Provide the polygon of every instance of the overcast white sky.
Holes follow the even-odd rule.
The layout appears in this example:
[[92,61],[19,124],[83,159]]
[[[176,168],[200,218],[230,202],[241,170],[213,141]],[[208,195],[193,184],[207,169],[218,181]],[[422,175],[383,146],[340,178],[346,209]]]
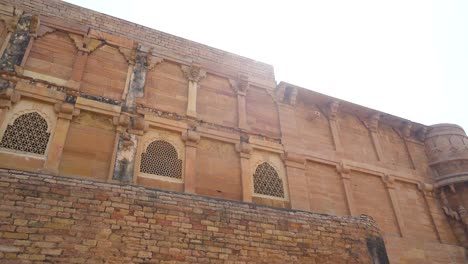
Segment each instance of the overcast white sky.
[[231,1],[209,0],[145,0],[67,0],[72,3],[237,54],[271,64],[275,67],[276,81],[284,81],[339,98],[428,125],[439,123],[453,123],[463,126],[468,132],[468,0],[391,0],[386,1],[372,0],[325,0],[307,1],[291,0],[283,1],[241,0]]

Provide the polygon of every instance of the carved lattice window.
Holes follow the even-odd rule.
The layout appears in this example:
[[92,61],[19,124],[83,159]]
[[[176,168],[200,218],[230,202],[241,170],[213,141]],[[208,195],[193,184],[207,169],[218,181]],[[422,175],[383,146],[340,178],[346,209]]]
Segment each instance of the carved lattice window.
[[0,143],[0,147],[25,152],[44,155],[46,150],[50,135],[48,131],[48,126],[47,121],[40,115],[36,112],[30,112],[32,113],[27,113],[20,116],[14,120],[13,124],[7,126],[7,127]]
[[161,140],[157,140],[149,144],[145,151],[142,155],[140,167],[140,172],[161,176],[172,177],[170,178],[181,179],[182,177],[182,160],[178,158],[177,151],[173,145],[166,141]]
[[263,164],[258,165],[253,176],[254,180],[254,192],[258,194],[266,195],[275,197],[284,198],[284,194],[283,183],[276,170],[271,165],[266,162],[261,163]]

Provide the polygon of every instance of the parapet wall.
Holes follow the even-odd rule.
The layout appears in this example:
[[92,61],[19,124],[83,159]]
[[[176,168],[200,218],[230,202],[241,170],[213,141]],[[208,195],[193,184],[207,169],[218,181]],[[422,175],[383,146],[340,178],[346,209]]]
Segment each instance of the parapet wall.
[[159,263],[164,260],[170,263],[381,263],[388,263],[383,242],[373,220],[366,216],[356,217],[342,217],[278,209],[250,204],[131,186],[126,186],[13,171],[1,170],[0,175],[0,220],[2,224],[0,232],[0,263],[23,263],[39,262],[68,263]]

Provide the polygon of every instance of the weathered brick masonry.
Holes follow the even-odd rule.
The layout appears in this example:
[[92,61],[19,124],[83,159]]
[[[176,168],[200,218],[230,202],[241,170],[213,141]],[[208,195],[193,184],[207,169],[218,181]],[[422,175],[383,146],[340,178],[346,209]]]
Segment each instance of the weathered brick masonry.
[[0,255],[1,263],[161,263],[360,263],[388,263],[378,229],[369,217],[343,217],[289,210],[282,210],[256,205],[138,187],[103,183],[84,180],[2,170],[0,174]]

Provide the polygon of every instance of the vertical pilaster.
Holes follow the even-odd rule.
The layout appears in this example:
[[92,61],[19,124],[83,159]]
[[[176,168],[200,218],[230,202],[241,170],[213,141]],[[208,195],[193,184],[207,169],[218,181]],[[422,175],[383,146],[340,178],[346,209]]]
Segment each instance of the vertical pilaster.
[[328,109],[328,113],[330,130],[332,135],[333,143],[334,143],[335,151],[339,153],[343,153],[343,148],[340,136],[337,118],[339,109],[339,101],[333,101],[329,104]]
[[242,194],[242,198],[244,202],[252,202],[253,182],[251,170],[250,159],[252,147],[249,143],[242,140],[242,137],[240,142],[236,144],[236,149],[239,153],[240,159],[241,172]]
[[200,140],[200,135],[194,130],[190,129],[182,133],[182,138],[185,142],[185,165],[184,190],[185,192],[195,194],[196,185],[197,167],[197,147]]
[[289,196],[292,209],[297,209],[301,210],[310,211],[311,209],[308,185],[307,180],[306,171],[305,173],[306,165],[306,159],[302,155],[289,152],[286,152],[283,157],[285,164],[289,187]]
[[411,129],[412,125],[411,122],[404,122],[404,123],[401,129],[401,138],[402,138],[409,161],[410,161],[411,169],[415,169],[415,163],[410,151],[408,145],[407,139],[410,137],[411,133]]
[[389,195],[391,202],[393,211],[397,221],[398,229],[399,227],[400,234],[403,238],[404,237],[406,232],[404,222],[401,212],[397,196],[395,189],[395,182],[394,178],[388,175],[383,175],[382,179],[386,187],[388,195]]
[[351,172],[350,168],[344,164],[342,163],[338,165],[337,166],[337,170],[341,177],[345,193],[347,205],[349,213],[351,216],[355,216],[356,214],[354,198],[352,191],[351,176],[350,172]]
[[17,71],[23,61],[24,56],[28,47],[31,37],[30,30],[36,31],[30,26],[36,23],[31,23],[33,16],[30,14],[24,14],[19,17],[18,23],[17,21],[15,32],[14,30],[11,35],[9,42],[5,49],[5,50],[0,59],[0,69],[3,70],[13,72]]
[[425,204],[429,214],[430,219],[436,234],[437,238],[439,242],[443,243],[440,230],[435,220],[437,217],[437,204],[435,200],[434,199],[433,187],[432,185],[421,182],[418,184],[418,188],[421,192],[423,196]]
[[46,161],[44,165],[44,171],[54,175],[58,175],[59,171],[59,167],[65,143],[68,133],[70,123],[73,117],[79,115],[80,111],[74,107],[72,103],[63,102],[65,103],[56,104],[55,109],[58,114],[57,122],[55,128],[51,141],[48,147],[47,153],[47,157]]
[[118,117],[114,119],[114,123],[117,127],[116,146],[112,171],[109,175],[112,175],[111,180],[132,183],[136,182],[135,175],[135,161],[137,154],[138,144],[142,136],[147,129],[147,125],[143,117],[137,115],[135,98],[142,95],[145,83],[146,69],[146,55],[142,53],[137,53],[130,51],[131,54],[126,57],[133,74],[129,74],[127,82],[127,91],[125,94],[125,102],[122,108],[122,114]]
[[197,92],[199,83],[202,79],[206,77],[206,71],[202,70],[199,66],[193,65],[190,66],[182,65],[181,68],[185,76],[189,82],[188,88],[188,92],[187,113],[186,111],[187,116],[195,117],[197,116],[197,112],[196,108],[197,104]]
[[244,130],[248,128],[247,122],[246,111],[246,95],[249,84],[248,80],[248,76],[241,74],[237,80],[235,80],[229,79],[231,85],[236,92],[237,93],[238,111],[238,126],[240,129],[244,129]]
[[366,123],[368,128],[376,154],[378,161],[382,161],[383,159],[383,154],[378,132],[378,125],[380,117],[380,113],[376,113],[372,115],[369,118],[368,122]]
[[89,54],[97,48],[102,45],[102,41],[96,40],[97,39],[92,39],[87,36],[81,36],[74,34],[69,34],[70,38],[72,38],[78,51],[75,61],[73,65],[71,76],[67,83],[67,86],[77,90],[79,90],[81,86],[81,83],[85,68],[88,58]]

